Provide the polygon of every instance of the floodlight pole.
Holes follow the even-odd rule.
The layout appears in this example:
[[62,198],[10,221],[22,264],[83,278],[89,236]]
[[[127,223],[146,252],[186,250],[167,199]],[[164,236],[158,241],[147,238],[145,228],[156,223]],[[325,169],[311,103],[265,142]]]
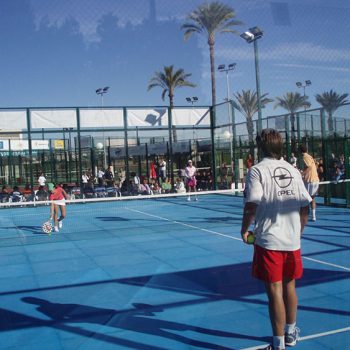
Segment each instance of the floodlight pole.
[[260,80],[260,75],[259,62],[258,47],[257,40],[261,38],[263,36],[263,32],[260,28],[256,27],[253,27],[244,33],[240,35],[247,43],[249,43],[253,42],[254,44],[255,69],[256,77],[256,85],[258,104],[258,131],[259,133],[262,129],[262,110],[261,103]]
[[228,119],[229,123],[231,126],[231,128],[229,128],[230,138],[230,164],[232,175],[233,173],[233,142],[232,137],[233,139],[233,133],[231,132],[233,127],[233,110],[231,113],[231,111],[233,107],[232,103],[230,103],[231,99],[230,98],[229,77],[229,71],[233,71],[236,67],[236,63],[233,63],[229,64],[227,68],[226,68],[224,64],[220,64],[218,67],[219,72],[226,72],[226,84],[227,96],[226,100],[227,100],[228,115]]
[[300,82],[296,82],[297,87],[299,88],[303,88],[303,95],[305,98],[306,94],[306,87],[307,87],[311,85],[311,81],[310,80],[306,80],[305,83],[306,84],[304,84]]
[[257,40],[254,40],[254,49],[255,63],[256,83],[257,94],[258,102],[258,131],[259,133],[262,129],[262,115],[261,100],[260,81],[260,73],[259,64],[258,47]]
[[[194,103],[198,102],[198,97],[194,96],[196,97],[186,97],[186,100],[187,102],[192,104],[192,110],[194,106]],[[195,145],[195,127],[193,124],[193,135],[192,137],[193,145]],[[196,145],[195,152],[196,152],[195,155],[195,164],[197,164],[197,147]]]
[[97,94],[101,96],[101,108],[103,108],[104,104],[104,102],[103,95],[107,93],[109,89],[109,87],[107,86],[103,88],[99,88],[95,91],[96,93]]

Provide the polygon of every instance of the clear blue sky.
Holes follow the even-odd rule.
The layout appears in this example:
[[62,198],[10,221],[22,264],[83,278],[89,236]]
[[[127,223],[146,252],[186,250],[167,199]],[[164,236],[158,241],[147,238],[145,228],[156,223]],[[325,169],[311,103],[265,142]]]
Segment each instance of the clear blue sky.
[[[190,80],[197,84],[196,88],[185,88],[177,90],[175,97],[175,105],[186,105],[185,96],[198,96],[201,105],[209,105],[211,101],[209,50],[205,39],[195,35],[185,42],[180,27],[188,13],[205,1],[194,0],[0,0],[0,33],[1,39],[0,70],[0,107],[47,106],[95,106],[101,103],[95,92],[98,87],[110,86],[110,91],[105,97],[105,105],[116,106],[141,106],[166,105],[161,99],[161,89],[154,89],[147,93],[147,85],[154,72],[172,64],[192,74]],[[261,81],[262,93],[268,93],[271,98],[282,95],[290,91],[297,91],[296,81],[312,80],[312,85],[305,90],[314,108],[319,107],[313,95],[332,89],[339,93],[350,92],[350,49],[349,45],[350,29],[350,2],[346,0],[282,0],[278,1],[256,0],[222,0],[236,10],[237,18],[246,24],[236,28],[240,33],[256,24],[264,30],[264,36],[259,42]],[[227,34],[216,36],[216,66],[221,63],[237,63],[236,70],[229,75],[231,93],[247,89],[255,90],[254,49],[238,36]],[[226,75],[217,72],[217,101],[221,102],[226,95]],[[272,105],[263,113],[278,114],[283,110],[273,110]]]

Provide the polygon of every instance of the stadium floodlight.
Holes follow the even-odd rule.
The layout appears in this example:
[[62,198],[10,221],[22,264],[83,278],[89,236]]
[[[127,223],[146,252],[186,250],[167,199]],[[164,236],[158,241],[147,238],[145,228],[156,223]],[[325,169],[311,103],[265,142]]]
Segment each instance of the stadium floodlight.
[[258,131],[259,133],[262,129],[262,109],[261,104],[260,81],[259,64],[258,51],[258,47],[257,43],[258,39],[262,38],[263,36],[263,32],[259,27],[255,26],[256,27],[249,28],[249,30],[245,32],[240,35],[247,43],[254,43],[255,68],[256,78],[256,85],[258,104]]
[[194,96],[195,97],[186,97],[186,101],[192,104],[192,105],[199,100],[198,97]]
[[107,93],[109,89],[109,87],[107,86],[103,88],[97,88],[99,89],[95,90],[96,94],[101,96],[101,107],[105,106],[104,105],[103,95]]
[[226,72],[226,80],[227,96],[226,101],[230,101],[230,96],[229,83],[229,79],[228,77],[229,71],[233,71],[235,69],[236,65],[236,63],[230,63],[227,67],[227,69],[225,64],[220,64],[218,67],[218,71],[221,72]]
[[296,86],[299,88],[303,88],[303,96],[305,96],[305,93],[306,87],[310,86],[312,84],[311,81],[312,80],[305,80],[305,84],[304,84],[301,82],[296,82]]

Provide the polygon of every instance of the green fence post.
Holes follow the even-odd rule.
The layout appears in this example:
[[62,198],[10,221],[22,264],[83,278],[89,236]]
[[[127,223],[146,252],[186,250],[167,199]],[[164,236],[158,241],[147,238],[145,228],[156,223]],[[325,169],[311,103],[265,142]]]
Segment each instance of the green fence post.
[[210,109],[210,124],[211,128],[210,130],[212,147],[211,147],[212,167],[213,187],[215,191],[217,187],[216,168],[216,156],[215,137],[215,131],[216,123],[215,118],[216,120],[215,113],[215,107],[211,106]]
[[126,180],[129,188],[130,173],[129,164],[129,157],[128,138],[128,129],[127,112],[127,108],[125,107],[123,107],[123,115],[124,133],[124,137],[125,157],[125,171],[126,177],[125,182]]
[[[350,138],[349,140],[345,134],[344,143],[344,155],[345,169],[345,173],[349,179],[350,169]],[[345,184],[346,200],[346,207],[350,208],[350,182],[346,182]]]
[[287,158],[286,161],[288,161],[288,163],[291,158],[291,142],[289,128],[289,119],[287,114],[285,117],[284,115],[285,123],[285,129],[286,147],[286,154]]
[[236,147],[237,137],[236,132],[235,111],[234,104],[232,100],[231,99],[231,104],[232,118],[231,123],[232,121],[232,135],[231,139],[232,145],[232,151],[233,159],[231,159],[232,183],[233,181],[236,189],[238,186],[238,171],[239,173],[238,160],[236,154]]
[[[170,172],[172,188],[174,185],[174,176],[173,157],[173,137],[172,132],[173,132],[172,113],[172,107],[168,107],[168,121],[169,141],[169,152],[168,163],[170,168]],[[176,141],[175,138],[174,141]]]
[[28,107],[26,110],[27,127],[28,135],[28,140],[29,158],[29,164],[30,170],[29,168],[30,174],[30,183],[32,190],[33,188],[34,183],[33,174],[33,168],[32,149],[32,145],[31,130],[30,111]]
[[[324,164],[324,168],[326,169],[325,177],[326,175],[326,180],[330,180],[329,179],[327,171],[330,167],[329,160],[329,141],[331,141],[327,139],[326,122],[326,114],[324,108],[320,109],[321,132],[322,144],[322,156]],[[331,191],[330,185],[324,185],[326,186],[324,194],[324,204],[326,205],[330,205],[331,203]]]
[[78,181],[81,188],[82,193],[83,193],[82,182],[82,176],[83,172],[82,167],[82,157],[81,138],[80,117],[80,109],[76,107],[77,128],[77,132],[78,150],[79,168]]

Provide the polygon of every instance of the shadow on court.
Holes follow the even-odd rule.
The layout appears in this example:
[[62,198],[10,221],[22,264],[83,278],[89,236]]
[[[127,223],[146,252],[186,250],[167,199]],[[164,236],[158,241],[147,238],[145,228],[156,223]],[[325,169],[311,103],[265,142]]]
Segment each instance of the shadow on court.
[[131,341],[119,338],[114,335],[95,332],[87,333],[79,327],[71,326],[75,323],[89,323],[111,327],[118,329],[141,333],[165,338],[182,343],[207,349],[229,350],[233,348],[194,339],[174,333],[174,331],[181,332],[190,331],[215,336],[222,337],[250,339],[261,341],[266,341],[267,337],[257,337],[194,326],[184,323],[162,320],[154,317],[163,311],[162,307],[154,306],[142,303],[133,303],[133,309],[120,311],[77,304],[71,304],[53,303],[40,298],[30,297],[23,297],[22,301],[35,305],[38,311],[51,319],[47,321],[0,309],[0,316],[2,320],[11,318],[11,326],[6,322],[1,322],[1,331],[11,329],[33,327],[41,327],[45,326],[85,335],[96,339],[103,340],[120,345],[128,346],[139,349],[163,349],[156,346],[150,346],[135,341]]
[[[234,347],[227,347],[210,342],[191,338],[190,334],[194,333],[231,339],[234,346],[236,339],[244,339],[267,342],[270,337],[249,335],[193,325],[186,315],[183,316],[184,323],[162,319],[161,313],[170,309],[183,311],[183,307],[195,305],[206,308],[206,304],[225,299],[252,305],[266,305],[266,301],[260,297],[254,299],[254,295],[261,295],[264,291],[262,283],[252,278],[250,272],[250,263],[238,264],[137,277],[81,283],[70,285],[34,289],[20,292],[20,294],[41,292],[45,290],[62,289],[66,293],[74,292],[74,288],[88,287],[93,288],[91,292],[98,294],[103,284],[123,284],[168,291],[198,296],[194,299],[185,299],[169,303],[162,303],[161,298],[158,305],[149,305],[145,299],[133,304],[130,308],[119,310],[73,303],[59,303],[41,298],[30,296],[22,297],[22,302],[33,305],[33,309],[47,317],[43,319],[4,309],[0,309],[0,331],[4,331],[43,327],[48,327],[58,330],[72,333],[92,339],[103,341],[117,345],[144,350],[163,349],[160,344],[156,343],[152,346],[142,343],[142,337],[130,340],[122,337],[120,330],[129,331],[156,337],[160,337],[180,343],[205,349],[214,349],[223,350],[234,349]],[[349,279],[349,273],[314,269],[304,269],[304,276],[298,283],[298,288],[336,281]],[[331,315],[350,316],[349,311],[301,305],[298,307],[306,311],[323,313]],[[82,323],[95,324],[97,330],[84,329]],[[108,326],[108,333],[104,333],[100,326]],[[111,328],[115,328],[117,332],[111,332]]]

